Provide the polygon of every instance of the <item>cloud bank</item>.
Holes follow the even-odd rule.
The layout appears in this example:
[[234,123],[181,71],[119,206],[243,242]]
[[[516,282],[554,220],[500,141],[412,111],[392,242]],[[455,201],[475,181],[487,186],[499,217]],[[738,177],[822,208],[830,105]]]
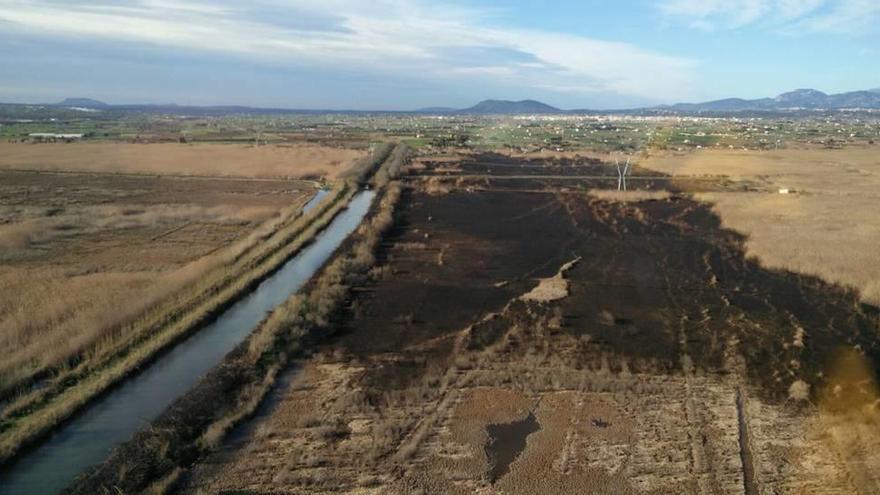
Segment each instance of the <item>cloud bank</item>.
[[[695,63],[687,59],[647,50],[636,45],[539,30],[513,28],[492,24],[490,13],[437,1],[417,0],[326,0],[319,3],[305,0],[257,0],[244,5],[233,1],[108,0],[0,0],[0,23],[8,34],[56,40],[90,40],[108,44],[145,45],[171,51],[253,60],[276,67],[313,67],[319,70],[359,70],[385,76],[460,83],[495,84],[573,94],[608,94],[652,100],[674,100],[686,97],[692,88]],[[684,9],[689,0],[674,0],[664,7],[671,15]],[[707,20],[723,13],[704,6],[699,18]]]

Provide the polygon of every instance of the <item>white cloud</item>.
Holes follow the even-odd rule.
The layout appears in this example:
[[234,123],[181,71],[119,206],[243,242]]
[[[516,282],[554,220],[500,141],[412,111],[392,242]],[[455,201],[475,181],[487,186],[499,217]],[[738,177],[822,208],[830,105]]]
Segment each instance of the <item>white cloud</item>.
[[756,27],[775,30],[789,34],[808,33],[825,33],[858,34],[871,30],[880,16],[880,1],[876,0],[659,0],[658,9],[669,18],[682,21],[693,28],[706,30],[727,29],[736,29],[746,27]]
[[485,12],[427,0],[326,0],[320,3],[303,0],[261,0],[243,5],[230,0],[208,1],[130,0],[112,3],[106,0],[61,1],[57,0],[0,0],[0,21],[11,23],[15,30],[43,37],[69,37],[155,45],[187,51],[208,51],[258,59],[280,66],[288,64],[367,69],[385,74],[441,79],[463,79],[583,93],[611,93],[642,98],[680,99],[687,96],[692,81],[693,61],[653,52],[633,45],[536,30],[513,29],[491,24]]

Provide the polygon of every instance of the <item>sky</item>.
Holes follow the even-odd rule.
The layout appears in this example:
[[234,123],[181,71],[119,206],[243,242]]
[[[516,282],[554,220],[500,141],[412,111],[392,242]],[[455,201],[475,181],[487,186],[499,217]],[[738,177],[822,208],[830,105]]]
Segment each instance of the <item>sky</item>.
[[730,97],[757,98],[808,87],[831,93],[880,87],[880,0],[564,0],[551,2],[532,0],[252,0],[245,2],[226,0],[0,0],[0,102],[53,102],[68,97],[89,97],[112,103],[175,103],[185,105],[231,104],[306,109],[408,110],[431,106],[467,107],[483,99],[535,99],[566,109],[610,109]]

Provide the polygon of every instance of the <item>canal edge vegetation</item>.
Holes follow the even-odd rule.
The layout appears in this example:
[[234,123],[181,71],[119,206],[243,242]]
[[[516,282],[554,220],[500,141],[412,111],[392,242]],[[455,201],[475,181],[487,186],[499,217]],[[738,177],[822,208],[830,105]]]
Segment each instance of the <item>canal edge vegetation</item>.
[[349,178],[353,185],[369,182],[376,187],[377,196],[367,217],[330,260],[312,278],[305,288],[280,305],[241,343],[188,392],[173,403],[155,422],[116,449],[105,462],[80,476],[64,493],[89,494],[115,490],[121,493],[166,493],[187,471],[187,466],[218,447],[229,432],[252,415],[290,361],[313,344],[329,337],[334,331],[333,321],[349,298],[352,287],[363,283],[372,276],[377,248],[394,223],[394,212],[404,187],[397,179],[409,155],[408,147],[398,146],[383,154],[384,162],[371,178],[359,174]]
[[300,206],[284,211],[277,223],[239,244],[233,244],[224,255],[229,263],[221,263],[199,282],[171,295],[159,307],[154,308],[130,326],[119,330],[125,337],[107,343],[74,363],[52,372],[52,378],[40,380],[38,376],[21,387],[29,390],[10,400],[0,414],[0,465],[10,461],[23,449],[38,442],[82,408],[174,344],[202,327],[250,291],[313,240],[347,205],[364,179],[385,162],[395,146],[390,144],[382,144],[372,155],[356,161],[346,173],[346,178],[337,182],[326,197],[308,213],[304,212]]

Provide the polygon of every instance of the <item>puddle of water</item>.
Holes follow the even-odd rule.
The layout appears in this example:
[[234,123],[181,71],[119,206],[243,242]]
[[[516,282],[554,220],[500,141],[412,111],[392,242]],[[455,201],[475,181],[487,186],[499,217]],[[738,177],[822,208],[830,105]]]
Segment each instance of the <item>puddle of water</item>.
[[534,414],[530,413],[525,419],[511,423],[487,425],[487,430],[489,437],[489,441],[486,447],[486,451],[490,464],[489,478],[491,483],[495,483],[509,471],[510,464],[520,455],[525,448],[528,436],[540,430],[540,426]]
[[[4,495],[34,495],[58,493],[82,472],[106,458],[115,446],[129,439],[135,432],[155,419],[176,399],[192,387],[229,352],[242,342],[268,313],[302,287],[327,260],[348,235],[355,230],[369,209],[375,192],[364,191],[357,194],[348,205],[314,241],[264,281],[252,292],[230,307],[214,321],[162,355],[142,371],[133,376],[87,407],[35,448],[27,451],[0,471],[0,492]],[[316,196],[303,208],[312,209],[320,199]]]

